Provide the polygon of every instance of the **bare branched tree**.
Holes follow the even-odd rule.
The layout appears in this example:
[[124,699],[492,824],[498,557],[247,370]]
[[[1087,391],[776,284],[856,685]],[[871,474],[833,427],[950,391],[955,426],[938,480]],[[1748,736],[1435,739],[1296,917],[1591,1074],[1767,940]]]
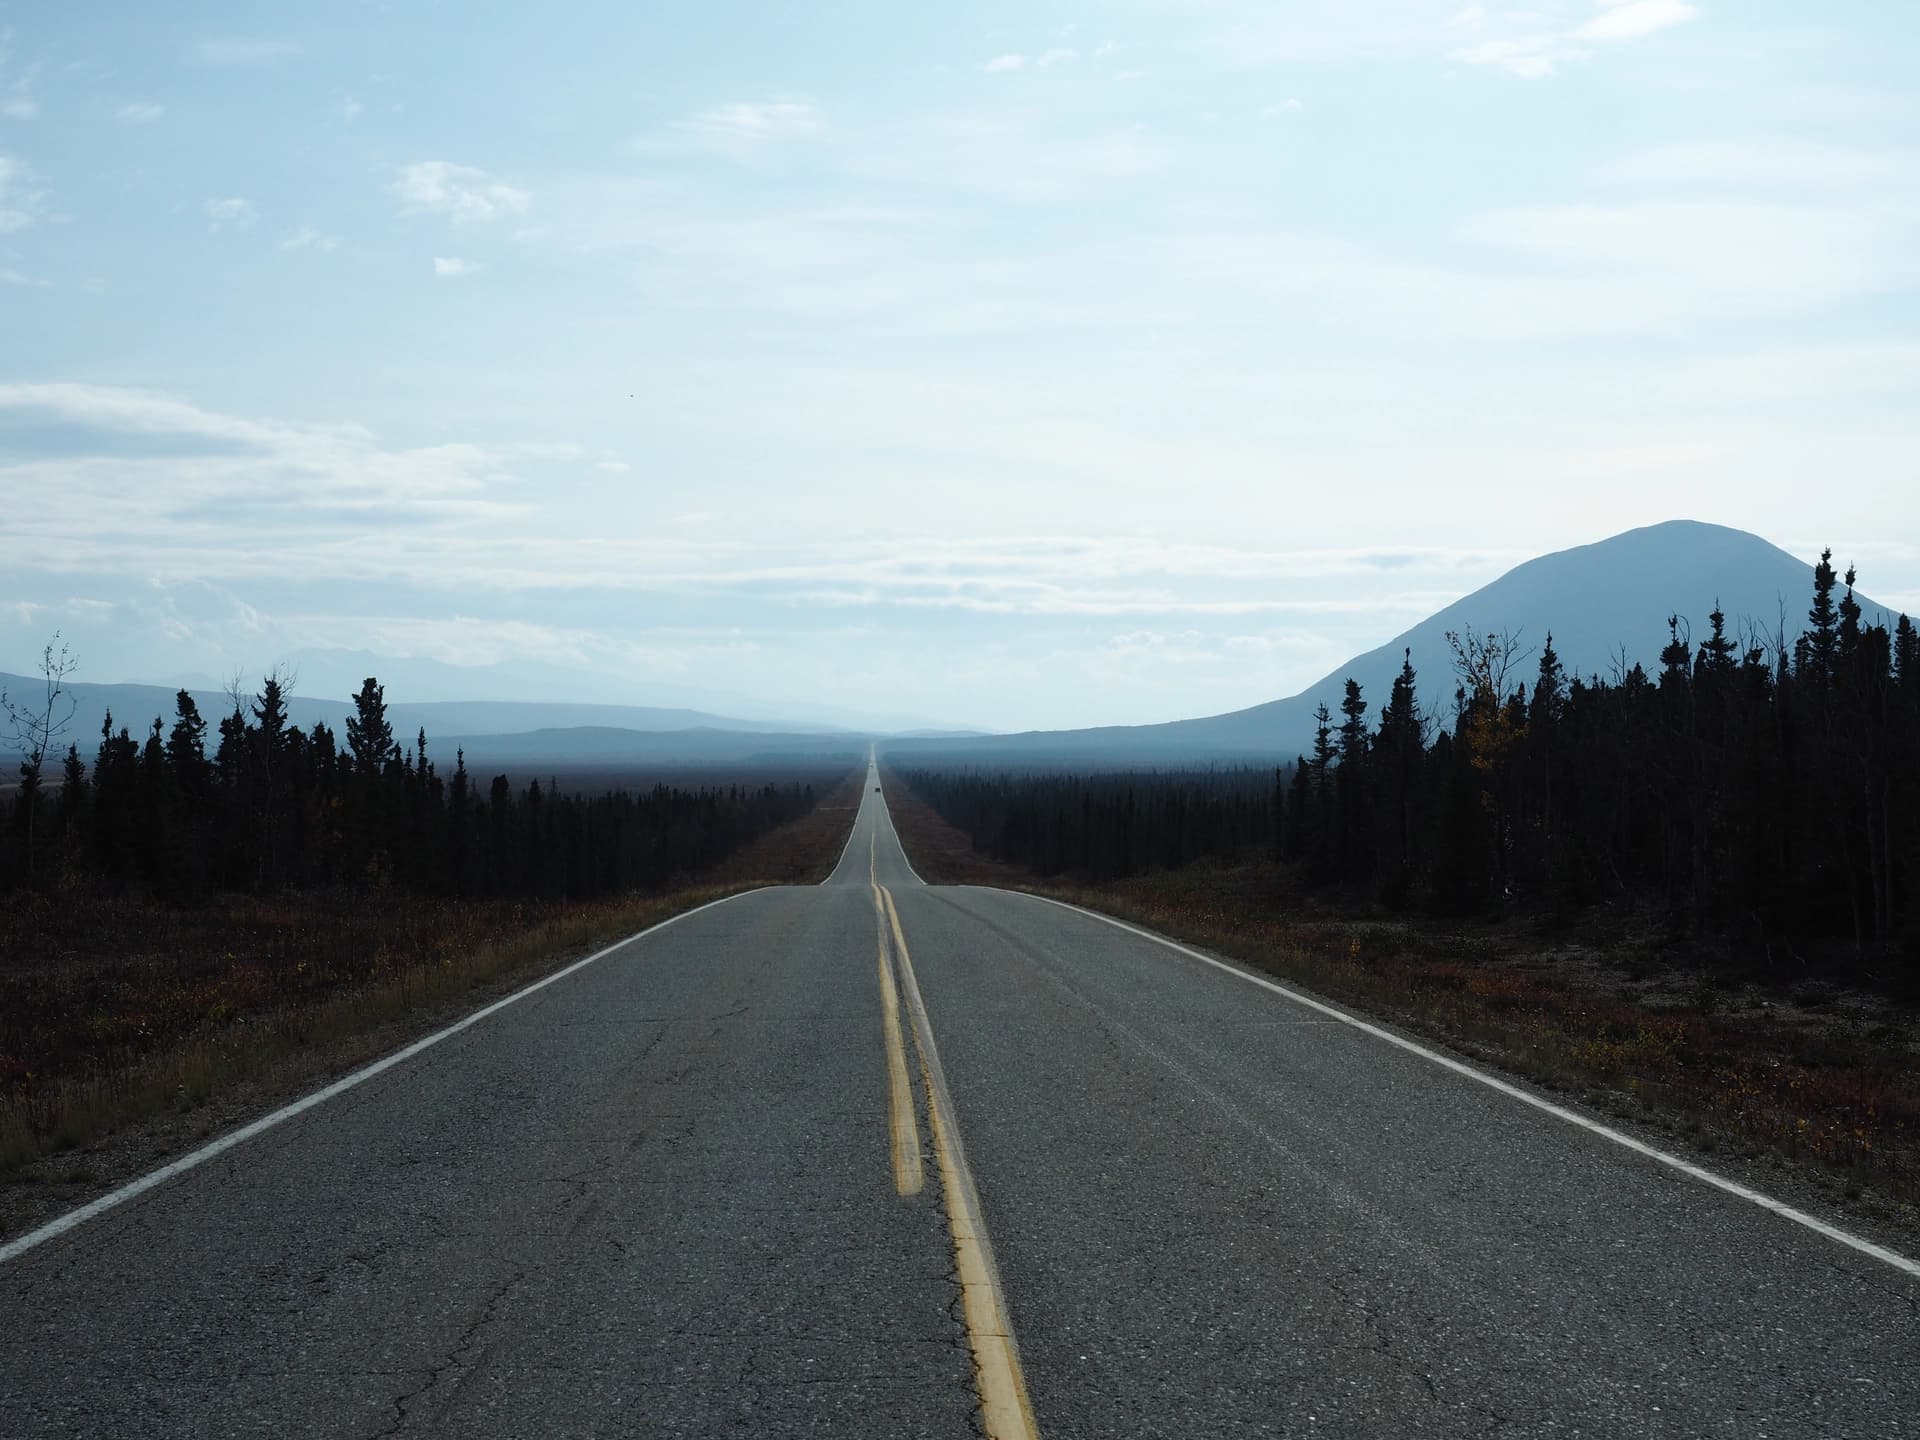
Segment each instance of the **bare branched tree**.
[[1447,631],[1446,638],[1452,653],[1453,665],[1465,698],[1496,704],[1502,703],[1509,695],[1508,677],[1532,652],[1521,647],[1521,632],[1504,630],[1482,635],[1469,625],[1463,632]]
[[34,835],[41,777],[46,756],[70,724],[77,708],[77,698],[70,693],[66,682],[79,666],[57,631],[44,649],[40,669],[44,686],[36,699],[17,701],[0,689],[0,723],[5,725],[7,742],[23,756],[20,766],[21,786],[18,803],[25,822],[27,867],[31,874],[34,862]]

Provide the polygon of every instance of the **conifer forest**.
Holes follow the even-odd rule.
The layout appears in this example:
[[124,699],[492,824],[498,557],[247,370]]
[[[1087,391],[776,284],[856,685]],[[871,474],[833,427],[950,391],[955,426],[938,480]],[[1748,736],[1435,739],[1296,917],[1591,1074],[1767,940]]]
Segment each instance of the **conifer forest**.
[[1321,707],[1313,750],[1278,770],[1226,769],[1077,775],[920,768],[902,778],[982,853],[1044,876],[1103,882],[1193,862],[1273,858],[1306,890],[1387,909],[1466,918],[1527,906],[1565,912],[1607,903],[1655,908],[1679,934],[1710,942],[1737,966],[1776,975],[1843,966],[1905,991],[1920,979],[1920,640],[1910,619],[1867,624],[1854,594],[1854,572],[1838,577],[1827,554],[1817,566],[1804,634],[1734,633],[1717,608],[1700,637],[1677,615],[1655,669],[1622,660],[1608,677],[1568,675],[1547,638],[1530,654],[1513,635],[1452,634],[1454,701],[1444,714],[1425,713],[1410,659],[1386,697],[1369,697],[1350,679],[1338,715]]
[[[803,781],[703,785],[690,789],[659,783],[637,793],[617,789],[594,795],[535,779],[518,788],[504,773],[482,781],[457,753],[449,772],[431,754],[424,730],[404,746],[391,730],[383,686],[369,677],[345,723],[344,746],[324,722],[305,731],[289,723],[284,678],[269,674],[255,697],[235,695],[232,712],[209,720],[186,690],[178,693],[174,717],[154,717],[138,731],[109,718],[91,755],[70,742],[58,762],[45,738],[57,722],[59,697],[15,725],[30,741],[18,788],[0,833],[0,890],[80,877],[161,900],[190,900],[223,891],[261,893],[296,887],[368,887],[448,897],[584,900],[661,887],[708,869],[764,833],[813,809],[816,788]],[[44,668],[57,677],[63,661],[49,648]]]

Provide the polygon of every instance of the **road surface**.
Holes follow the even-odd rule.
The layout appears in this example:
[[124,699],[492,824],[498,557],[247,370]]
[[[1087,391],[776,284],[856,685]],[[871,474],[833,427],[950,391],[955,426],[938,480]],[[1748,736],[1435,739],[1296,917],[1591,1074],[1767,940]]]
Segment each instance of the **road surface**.
[[130,1199],[0,1260],[0,1435],[366,1437],[382,1435],[1287,1436],[1920,1436],[1920,1277],[1721,1189],[1212,963],[1032,896],[919,883],[871,784],[840,865],[824,886],[754,891],[661,927]]

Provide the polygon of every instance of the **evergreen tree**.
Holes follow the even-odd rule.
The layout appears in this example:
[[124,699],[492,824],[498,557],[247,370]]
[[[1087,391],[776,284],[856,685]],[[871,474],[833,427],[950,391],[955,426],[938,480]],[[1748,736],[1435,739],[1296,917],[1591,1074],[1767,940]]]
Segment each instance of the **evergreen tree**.
[[176,718],[167,741],[168,759],[187,814],[195,817],[204,810],[210,781],[205,746],[207,726],[192,695],[184,688],[176,693]]
[[1835,573],[1831,564],[1831,548],[1824,549],[1814,573],[1814,598],[1809,611],[1809,627],[1804,636],[1804,656],[1798,668],[1802,679],[1822,698],[1833,679],[1838,642],[1838,618],[1833,596]]
[[395,747],[392,728],[386,712],[384,689],[374,677],[367,677],[354,699],[355,713],[346,719],[346,734],[356,773],[365,781],[381,775]]
[[89,789],[87,767],[81,759],[76,745],[70,744],[64,764],[62,784],[59,794],[57,816],[63,838],[71,840],[73,829],[80,819],[87,802]]

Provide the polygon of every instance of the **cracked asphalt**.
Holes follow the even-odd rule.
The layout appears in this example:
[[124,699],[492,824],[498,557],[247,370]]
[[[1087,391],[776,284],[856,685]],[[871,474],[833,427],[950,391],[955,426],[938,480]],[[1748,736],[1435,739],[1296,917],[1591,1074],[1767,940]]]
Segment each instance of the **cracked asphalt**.
[[843,863],[824,887],[762,891],[715,907],[620,950],[363,1084],[0,1266],[0,1436],[976,1435],[975,1393],[937,1167],[919,1196],[894,1193],[868,855],[892,892],[943,1060],[1044,1436],[1920,1436],[1920,1282],[1821,1236],[1149,941],[1024,895],[919,885],[870,786]]

